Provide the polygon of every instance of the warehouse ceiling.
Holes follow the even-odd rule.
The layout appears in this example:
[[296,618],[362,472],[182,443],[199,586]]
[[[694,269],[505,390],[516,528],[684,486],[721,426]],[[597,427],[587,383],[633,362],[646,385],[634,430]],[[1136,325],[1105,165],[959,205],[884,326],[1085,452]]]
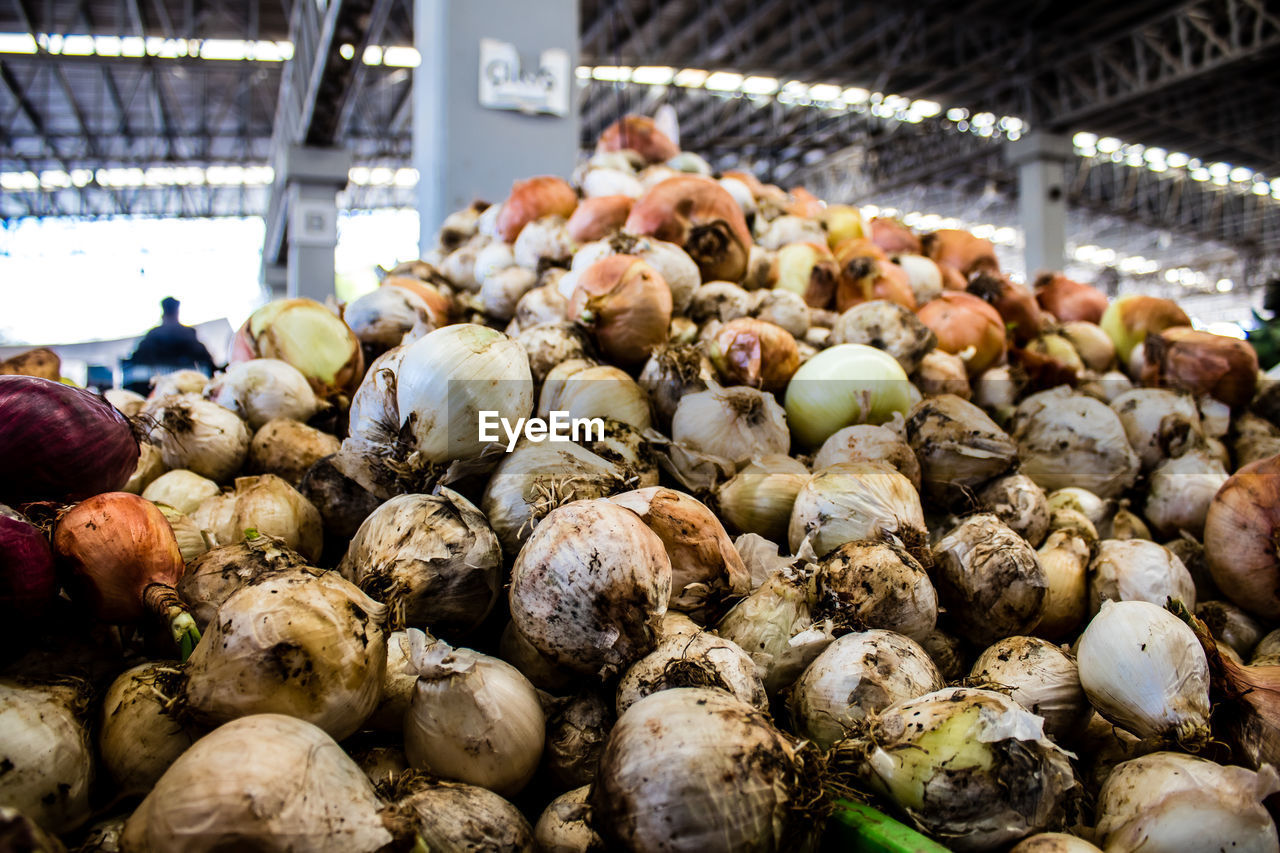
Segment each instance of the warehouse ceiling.
[[[1280,147],[1280,5],[1272,0],[1009,2],[708,0],[582,0],[580,92],[583,148],[618,114],[670,104],[678,115],[682,145],[722,167],[743,162],[763,177],[852,201],[872,202],[914,191],[917,211],[929,210],[928,187],[949,198],[1008,199],[1017,189],[1001,143],[1039,129],[1072,136],[1076,150],[1068,165],[1069,199],[1077,211],[1093,211],[1101,222],[1168,230],[1265,267],[1280,250]],[[413,68],[411,0],[344,0],[324,6],[260,0],[0,0],[0,217],[127,213],[197,216],[263,214],[271,203],[273,136],[286,124],[316,143],[336,142],[353,150],[358,166],[344,202],[353,209],[411,203],[409,87]],[[323,71],[322,87],[297,86],[292,100],[280,98],[281,82],[302,59]]]

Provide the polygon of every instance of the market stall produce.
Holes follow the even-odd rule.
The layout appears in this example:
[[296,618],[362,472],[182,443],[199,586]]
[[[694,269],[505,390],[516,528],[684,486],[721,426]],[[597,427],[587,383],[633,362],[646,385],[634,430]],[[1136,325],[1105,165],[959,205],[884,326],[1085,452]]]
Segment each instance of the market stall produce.
[[257,310],[238,333],[231,366],[208,382],[174,376],[144,400],[96,395],[36,376],[0,375],[0,824],[80,850],[374,851],[383,849],[792,851],[864,841],[881,850],[1280,850],[1267,798],[1280,790],[1280,593],[1280,422],[1249,347],[1197,329],[1174,301],[1133,294],[1116,300],[1055,272],[1027,287],[1002,271],[992,243],[954,228],[930,233],[711,167],[677,148],[649,121],[633,116],[608,131],[575,175],[518,181],[508,198],[452,214],[432,248],[338,311],[308,300],[275,301]]

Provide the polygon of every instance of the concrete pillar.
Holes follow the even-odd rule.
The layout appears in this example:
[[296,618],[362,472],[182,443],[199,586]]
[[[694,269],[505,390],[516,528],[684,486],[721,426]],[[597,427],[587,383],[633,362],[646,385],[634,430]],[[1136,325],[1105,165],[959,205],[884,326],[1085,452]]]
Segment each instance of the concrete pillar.
[[[478,199],[496,203],[506,198],[513,181],[542,174],[569,176],[575,165],[579,143],[575,70],[577,62],[579,0],[414,0],[415,42],[422,59],[413,79],[413,162],[419,173],[418,200],[422,253],[433,247],[437,230],[448,214]],[[488,40],[486,59],[505,56],[508,60],[481,62],[481,40]],[[487,100],[496,106],[481,106],[482,89]],[[564,116],[546,111],[564,108]]]
[[1009,162],[1018,168],[1019,190],[1019,213],[1024,235],[1024,274],[1029,284],[1039,272],[1061,270],[1065,264],[1066,230],[1066,207],[1065,164],[1072,155],[1072,146],[1069,137],[1039,132],[1033,132],[1007,144],[1006,154]]
[[349,152],[339,149],[295,147],[290,149],[285,159],[285,176],[289,220],[287,234],[285,290],[288,297],[306,297],[322,302],[335,293],[335,249],[337,242],[337,192],[347,185],[352,158]]

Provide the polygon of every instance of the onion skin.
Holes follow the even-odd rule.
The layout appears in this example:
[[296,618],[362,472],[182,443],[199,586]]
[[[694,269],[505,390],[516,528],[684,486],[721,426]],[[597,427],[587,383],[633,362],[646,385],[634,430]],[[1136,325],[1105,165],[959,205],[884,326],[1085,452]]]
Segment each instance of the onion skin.
[[870,240],[889,254],[920,254],[922,250],[921,240],[905,225],[897,219],[882,217],[874,217],[870,223]]
[[438,328],[449,323],[452,313],[452,306],[449,300],[437,289],[436,285],[447,283],[443,275],[431,268],[433,276],[430,282],[413,276],[388,274],[381,282],[381,286],[402,288],[419,296],[428,307],[429,317],[434,326]]
[[1109,304],[1106,295],[1095,287],[1072,280],[1060,273],[1044,273],[1034,282],[1035,297],[1040,307],[1049,313],[1061,323],[1083,321],[1098,324]]
[[625,230],[630,233],[650,236],[682,246],[697,264],[704,280],[741,281],[747,270],[748,256],[753,240],[741,209],[728,192],[715,181],[696,176],[676,176],[665,180],[655,186],[635,203],[625,223]]
[[[664,162],[677,156],[680,152],[679,147],[664,133],[657,126],[653,119],[646,116],[636,115],[626,115],[609,125],[601,134],[597,142],[596,151],[600,153],[631,150],[637,153],[648,163]],[[731,173],[740,178],[746,173]]]
[[506,243],[514,243],[520,232],[529,223],[546,216],[571,217],[578,203],[577,194],[567,182],[556,176],[539,176],[514,183],[510,194],[502,206],[497,219],[498,234]]
[[1191,321],[1187,314],[1172,300],[1136,294],[1119,298],[1109,305],[1098,323],[1114,341],[1121,365],[1128,365],[1134,348],[1145,341],[1147,335],[1175,326],[1191,326]]
[[921,321],[937,335],[939,348],[953,354],[959,354],[972,347],[975,353],[965,361],[970,377],[976,376],[989,367],[1000,362],[1005,354],[1005,330],[1003,321],[997,310],[973,294],[947,291],[924,306],[916,313]]
[[16,623],[20,625],[36,622],[57,592],[57,585],[53,555],[46,537],[40,530],[20,515],[0,505],[0,617],[7,626]]
[[656,270],[637,257],[629,255],[611,255],[591,265],[581,276],[566,309],[568,318],[590,327],[605,357],[629,365],[643,363],[656,348],[667,342],[672,311],[672,300],[670,288]]
[[995,308],[1018,344],[1025,344],[1040,334],[1043,321],[1038,303],[1029,289],[1002,275],[980,274],[972,278],[967,291],[982,298]]
[[578,243],[583,244],[602,239],[623,227],[633,205],[634,200],[630,196],[620,195],[594,197],[582,200],[568,220],[566,226],[570,237]]
[[955,229],[941,229],[923,237],[921,241],[924,254],[939,264],[949,266],[964,277],[980,271],[999,273],[999,267],[993,244],[988,240],[976,237],[967,231]]
[[886,299],[912,310],[916,309],[915,297],[910,285],[910,280],[905,270],[890,261],[884,251],[868,239],[855,239],[847,241],[836,248],[835,255],[840,277],[837,285],[835,309],[841,313],[864,302],[876,299]]
[[1197,395],[1207,394],[1239,411],[1250,403],[1256,390],[1259,365],[1256,351],[1249,342],[1186,327],[1173,327],[1147,335],[1144,344],[1144,367],[1142,377],[1143,384],[1153,384],[1188,390]]
[[711,358],[724,378],[731,384],[742,384],[772,392],[783,390],[801,363],[794,336],[775,324],[751,318],[738,318],[724,325],[714,339],[711,349]]
[[1280,472],[1280,455],[1246,465],[1230,477],[1217,493],[1207,512],[1204,535],[1205,550],[1213,580],[1228,599],[1247,611],[1270,620],[1280,619]]
[[[234,363],[261,357],[285,360],[303,373],[317,395],[326,398],[355,391],[363,377],[365,365],[360,341],[346,324],[324,305],[310,299],[300,298],[273,301],[255,311],[238,331],[232,343],[229,360]],[[326,344],[322,353],[314,345],[317,340]],[[345,335],[340,347],[338,339]]]
[[108,402],[90,392],[49,380],[25,376],[0,376],[0,501],[16,504],[36,500],[69,501],[123,488],[136,469],[141,452],[128,420]]

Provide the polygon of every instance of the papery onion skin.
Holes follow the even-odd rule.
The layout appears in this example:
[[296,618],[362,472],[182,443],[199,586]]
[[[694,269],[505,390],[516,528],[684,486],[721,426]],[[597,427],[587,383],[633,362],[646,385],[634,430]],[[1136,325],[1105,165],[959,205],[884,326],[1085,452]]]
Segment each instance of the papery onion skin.
[[828,308],[833,306],[839,277],[839,267],[827,246],[814,243],[801,242],[788,244],[777,251],[770,266],[769,279],[770,286],[799,294],[810,308]]
[[697,264],[705,281],[715,280],[740,281],[746,272],[748,254],[753,241],[741,209],[725,189],[714,181],[696,176],[680,176],[666,179],[651,189],[635,203],[625,224],[626,232],[651,236],[679,245],[687,251]]
[[900,220],[888,217],[876,216],[870,222],[870,240],[890,255],[902,253],[920,254],[922,247],[921,240],[904,224]]
[[180,671],[163,663],[144,663],[122,672],[110,686],[103,699],[99,746],[105,768],[123,795],[145,795],[151,790],[167,768],[191,745],[198,735],[185,727],[168,712],[166,688],[171,692],[180,680]]
[[0,505],[0,618],[9,625],[20,626],[37,623],[57,592],[57,584],[53,554],[46,536],[25,518],[6,506]]
[[1017,445],[1022,471],[1047,491],[1074,486],[1083,487],[1103,498],[1115,497],[1131,486],[1140,472],[1140,459],[1129,443],[1122,422],[1115,412],[1099,400],[1073,393],[1067,388],[1056,388],[1025,398],[1018,408],[1010,432]]
[[202,631],[215,617],[218,609],[227,598],[242,586],[266,574],[305,567],[307,563],[302,556],[284,547],[280,541],[263,535],[234,544],[213,548],[191,562],[177,586],[178,594],[190,609]]
[[740,467],[756,455],[768,453],[787,453],[790,448],[790,436],[785,413],[773,395],[743,386],[724,388],[715,386],[706,391],[684,395],[672,417],[671,438],[694,451],[721,457]]
[[727,323],[720,329],[711,346],[711,357],[723,377],[731,384],[743,384],[773,392],[783,390],[800,365],[799,354],[794,337],[788,332],[775,324],[751,318],[738,318]]
[[1196,600],[1195,586],[1192,577],[1178,557],[1157,543],[1137,538],[1125,539],[1104,539],[1098,543],[1089,569],[1090,575],[1089,591],[1091,612],[1097,613],[1103,600],[1141,600],[1160,605],[1172,598],[1194,609]]
[[141,452],[128,420],[108,402],[89,392],[50,380],[25,376],[0,376],[0,500],[12,503],[40,500],[73,500],[123,488],[135,471]]
[[420,840],[426,844],[428,850],[484,850],[496,853],[534,853],[533,831],[528,822],[516,807],[489,789],[474,785],[446,782],[425,783],[411,794],[397,801],[396,806],[401,814],[410,813]]
[[279,359],[290,363],[306,376],[316,394],[324,398],[352,392],[358,386],[364,371],[363,355],[359,340],[346,324],[323,304],[310,299],[300,298],[273,301],[255,311],[238,331],[232,345],[230,360],[234,363],[261,357]]
[[158,402],[148,439],[159,446],[164,463],[171,469],[186,469],[217,482],[222,482],[234,475],[243,465],[252,437],[245,422],[231,410],[194,395],[180,395],[161,398]]
[[768,698],[760,675],[751,657],[733,642],[705,631],[698,631],[691,634],[679,634],[665,638],[653,652],[637,661],[624,673],[618,684],[616,710],[619,716],[641,699],[658,691],[686,687],[716,687],[759,710],[768,710]]
[[1098,323],[1111,338],[1116,347],[1118,357],[1122,366],[1128,365],[1134,348],[1143,343],[1148,335],[1175,326],[1191,326],[1191,321],[1187,314],[1172,300],[1138,294],[1131,294],[1116,299],[1109,305]]
[[1259,366],[1256,351],[1247,341],[1184,327],[1173,327],[1147,335],[1144,344],[1144,368],[1142,378],[1145,384],[1159,384],[1187,390],[1196,395],[1208,394],[1239,411],[1252,400],[1257,384]]
[[566,225],[570,237],[579,243],[587,243],[605,238],[623,227],[634,201],[631,197],[624,195],[611,195],[584,199],[578,205]]
[[1079,680],[1078,669],[1074,657],[1054,644],[1035,637],[1011,636],[997,641],[979,656],[970,673],[970,678],[980,683],[994,684],[1011,690],[1010,697],[1028,710],[1044,718],[1046,732],[1057,742],[1068,743],[1083,730],[1094,711],[1087,699]]
[[553,176],[539,176],[514,183],[510,194],[501,206],[497,222],[499,236],[507,243],[514,243],[521,231],[527,224],[543,217],[555,215],[567,218],[573,214],[578,202],[577,194],[563,179]]
[[1016,342],[1024,344],[1040,333],[1043,322],[1039,306],[1030,290],[1002,275],[983,274],[972,277],[967,291],[984,299],[996,309]]
[[1228,599],[1250,613],[1272,620],[1280,618],[1280,455],[1245,465],[1225,482],[1210,505],[1205,521],[1204,546],[1213,580]]
[[941,296],[921,307],[917,313],[919,319],[937,335],[939,349],[958,355],[972,351],[965,360],[970,376],[976,376],[1002,360],[1005,354],[1005,330],[1003,321],[997,311],[981,299],[969,293],[944,292]]
[[596,262],[581,275],[566,308],[566,317],[590,328],[604,355],[625,365],[639,364],[646,360],[654,349],[666,342],[671,321],[672,303],[670,288],[656,270],[637,257],[626,255],[611,255]]
[[794,505],[788,532],[789,545],[795,553],[807,537],[817,556],[822,557],[846,542],[875,537],[883,533],[894,534],[922,564],[931,565],[932,561],[927,545],[927,534],[919,496],[910,480],[886,465],[870,462],[849,462],[833,465],[816,473],[800,491]]
[[1002,474],[1018,462],[1018,450],[1013,440],[978,407],[954,395],[945,394],[922,400],[911,409],[906,424],[907,439],[920,462],[925,490],[934,497],[953,500],[959,495],[974,489]]
[[879,462],[891,466],[910,480],[919,489],[922,475],[919,461],[914,451],[898,433],[888,427],[865,424],[844,427],[827,438],[814,456],[812,467],[815,472],[839,463],[853,461]]
[[645,116],[631,114],[622,117],[611,124],[603,131],[597,141],[596,152],[634,151],[647,162],[652,163],[666,162],[681,153],[678,146],[664,133],[659,129],[653,119]]
[[1070,279],[1061,273],[1044,273],[1034,281],[1035,297],[1040,306],[1061,323],[1084,321],[1095,324],[1100,322],[1108,304],[1107,296],[1096,288]]

